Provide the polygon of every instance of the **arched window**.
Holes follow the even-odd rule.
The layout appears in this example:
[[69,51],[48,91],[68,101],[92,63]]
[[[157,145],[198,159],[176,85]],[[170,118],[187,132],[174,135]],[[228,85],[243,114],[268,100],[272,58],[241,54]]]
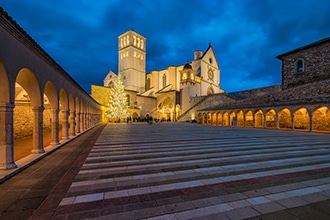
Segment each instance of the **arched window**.
[[113,89],[114,85],[113,81],[110,81],[108,85],[111,89],[112,87]]
[[304,70],[304,64],[303,60],[299,59],[296,63],[296,72],[303,72]]
[[166,73],[165,75],[164,73],[163,78],[163,86],[164,88],[167,84],[166,80],[167,81]]

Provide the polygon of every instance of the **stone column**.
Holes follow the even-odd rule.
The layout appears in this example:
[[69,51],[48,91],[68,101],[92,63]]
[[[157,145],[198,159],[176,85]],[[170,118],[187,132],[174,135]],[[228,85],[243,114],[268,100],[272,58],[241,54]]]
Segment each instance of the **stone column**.
[[276,129],[280,129],[279,126],[279,114],[278,113],[275,115],[276,119],[275,117],[276,123]]
[[52,134],[50,135],[52,135],[51,139],[52,137],[51,145],[56,145],[60,144],[59,139],[59,117],[58,113],[59,113],[58,109],[52,109]]
[[80,133],[81,132],[80,129],[80,114],[82,114],[78,112],[76,115],[76,133]]
[[264,114],[263,127],[263,128],[267,128],[267,114]]
[[63,110],[61,111],[62,123],[62,138],[63,140],[67,140],[69,139],[68,132],[68,116],[69,112],[67,110]]
[[10,103],[1,103],[0,106],[0,170],[3,169],[13,169],[17,167],[17,166],[14,161],[14,141],[13,126],[14,122],[13,115],[13,111],[14,105]]
[[85,113],[85,120],[84,118],[85,122],[84,120],[85,124],[84,127],[85,125],[85,129],[86,131],[89,127],[89,113]]
[[75,120],[75,111],[71,111],[70,114],[69,121],[70,119],[70,130],[69,134],[71,138],[72,137],[76,136],[75,129],[76,125]]
[[309,131],[312,131],[313,129],[313,122],[312,117],[313,119],[312,114],[310,114],[309,121]]
[[243,127],[246,127],[246,117],[244,113],[243,116]]
[[81,131],[84,131],[85,130],[84,121],[84,117],[85,119],[84,113],[82,113],[80,114],[81,118],[80,123],[81,124],[80,128],[81,126]]
[[43,153],[45,152],[43,146],[43,113],[44,107],[41,106],[39,107],[31,109],[33,110],[34,117],[33,134],[33,148],[32,153]]
[[294,114],[292,115],[291,116],[292,129],[293,131],[295,126],[294,119]]

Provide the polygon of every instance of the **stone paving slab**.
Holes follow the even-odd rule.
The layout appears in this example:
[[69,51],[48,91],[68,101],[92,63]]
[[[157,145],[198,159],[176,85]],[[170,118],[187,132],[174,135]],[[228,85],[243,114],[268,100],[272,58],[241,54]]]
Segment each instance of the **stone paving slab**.
[[300,220],[305,218],[297,210],[311,206],[310,212],[317,212],[320,217],[330,216],[326,211],[315,209],[314,205],[330,201],[328,186],[330,182],[330,136],[326,134],[256,129],[232,128],[187,124],[173,124],[166,123],[152,125],[122,124],[116,125],[110,124],[104,129],[72,184],[56,211],[54,219],[64,218],[71,219],[85,214],[94,219],[239,219],[269,219],[271,215],[278,216],[293,216]]
[[[52,191],[39,192],[48,195],[34,212],[30,219],[176,219],[308,219],[313,216],[319,219],[330,219],[329,207],[330,201],[330,134],[246,128],[220,127],[186,123],[157,123],[152,125],[144,124],[108,124],[91,146],[85,148],[84,155],[78,159]],[[15,196],[14,192],[7,193],[15,198],[25,191],[23,189]],[[35,179],[30,179],[31,183],[38,180],[38,174]],[[41,190],[39,186],[34,190]]]

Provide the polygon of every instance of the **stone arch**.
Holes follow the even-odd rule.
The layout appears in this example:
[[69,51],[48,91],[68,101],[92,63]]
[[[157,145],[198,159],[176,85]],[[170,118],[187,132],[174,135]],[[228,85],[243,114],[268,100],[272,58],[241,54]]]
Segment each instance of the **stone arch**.
[[18,83],[27,93],[31,102],[33,108],[37,108],[41,106],[42,104],[40,89],[40,87],[38,81],[36,77],[32,71],[26,68],[24,68],[20,70],[16,78],[16,83]]
[[228,112],[224,112],[223,115],[223,126],[228,126],[230,125],[229,121],[230,123],[229,116]]
[[43,99],[41,95],[40,86],[38,81],[35,75],[31,70],[26,68],[22,68],[18,73],[16,78],[15,89],[15,97],[14,120],[14,160],[17,160],[27,156],[32,153],[44,153],[43,138],[43,110],[42,102],[43,104]]
[[249,110],[245,112],[245,126],[248,127],[253,127],[253,114],[251,110]]
[[262,110],[260,109],[256,111],[254,115],[254,120],[255,118],[254,125],[256,127],[264,127],[264,114]]
[[242,127],[244,127],[244,114],[242,110],[239,110],[237,113],[237,126]]
[[279,128],[282,129],[292,129],[292,119],[290,110],[287,108],[283,108],[285,109],[281,109],[278,114],[278,120]]
[[236,118],[236,114],[233,110],[231,113],[230,111],[229,118],[229,126],[236,126],[237,124]]
[[132,115],[132,120],[133,122],[137,122],[139,117],[140,117],[138,113],[137,112],[133,112]]
[[207,114],[207,123],[208,125],[212,124],[212,115],[209,111]]
[[174,101],[169,97],[164,97],[164,98],[159,101],[161,102],[158,102],[157,109],[157,118],[162,121],[174,121],[175,110]]
[[319,106],[314,109],[312,115],[312,125],[313,131],[323,131],[330,132],[330,112],[328,107],[326,106]]
[[301,130],[308,130],[310,129],[309,114],[306,108],[302,107],[303,108],[299,108],[294,111],[294,129]]
[[57,91],[55,86],[51,81],[47,81],[44,88],[44,103],[43,122],[44,130],[43,134],[44,144],[46,145],[50,144],[55,145],[59,144],[58,117],[59,110],[58,108],[58,104],[59,104]]
[[222,126],[222,114],[220,111],[217,115],[217,119],[219,127],[220,126]]
[[276,113],[274,109],[269,109],[268,111],[267,109],[266,116],[266,127],[269,128],[276,128],[276,123],[277,125],[276,121],[277,123]]
[[215,112],[213,112],[212,115],[212,123],[210,124],[215,125],[217,124],[217,117],[215,116],[217,116]]

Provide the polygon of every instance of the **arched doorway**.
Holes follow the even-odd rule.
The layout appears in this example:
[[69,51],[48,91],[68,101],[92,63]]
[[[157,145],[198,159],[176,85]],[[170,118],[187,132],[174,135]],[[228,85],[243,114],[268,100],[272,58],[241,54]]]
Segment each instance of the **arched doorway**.
[[231,112],[229,115],[229,126],[236,126],[237,125],[237,121],[235,112]]
[[229,126],[229,116],[228,112],[224,112],[223,117],[223,126]]
[[222,114],[220,112],[216,115],[218,115],[217,118],[218,122],[218,126],[222,126]]
[[212,114],[211,113],[207,113],[207,124],[209,125],[213,123],[211,123],[212,121]]
[[266,114],[266,127],[269,128],[276,128],[276,114],[275,110],[271,109],[267,111]]
[[40,91],[40,87],[36,78],[33,72],[26,68],[22,68],[19,72],[16,78],[15,91],[14,125],[14,159],[17,160],[27,156],[32,153],[44,153],[43,138],[43,109]]
[[48,81],[45,86],[44,91],[44,113],[43,117],[44,121],[43,132],[43,137],[44,145],[46,146],[50,144],[55,145],[59,144],[58,117],[59,112],[58,109],[58,97],[56,89],[53,83],[49,81]]
[[161,121],[166,121],[171,122],[169,121],[174,121],[175,111],[175,107],[173,101],[168,97],[163,100],[165,101],[160,102],[157,107],[157,118]]
[[256,110],[255,117],[255,127],[264,127],[264,116],[262,110],[258,110],[257,112]]
[[212,125],[216,125],[217,123],[217,119],[215,111],[213,114],[212,112]]
[[242,110],[239,110],[237,113],[237,126],[242,127],[244,127],[244,115]]
[[245,114],[245,126],[248,127],[253,127],[253,115],[251,110],[248,110]]
[[292,124],[291,113],[289,109],[285,108],[281,110],[280,110],[278,114],[279,128],[284,129],[292,129]]
[[312,117],[312,125],[313,131],[323,131],[330,132],[330,113],[329,108],[325,106],[320,106],[322,107],[316,107],[318,108],[314,109]]
[[310,127],[309,122],[309,115],[307,110],[305,109],[307,108],[298,108],[294,113],[294,129],[299,130],[309,130]]

